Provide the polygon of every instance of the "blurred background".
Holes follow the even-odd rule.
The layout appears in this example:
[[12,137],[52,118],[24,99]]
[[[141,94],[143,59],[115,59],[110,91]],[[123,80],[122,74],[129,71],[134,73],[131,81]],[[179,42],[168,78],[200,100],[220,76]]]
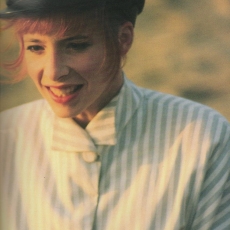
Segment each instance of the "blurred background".
[[[136,26],[135,40],[132,49],[128,55],[124,69],[128,77],[138,85],[155,90],[187,98],[207,105],[217,110],[221,113],[230,121],[230,0],[146,0],[145,8],[142,14],[138,18]],[[41,97],[31,82],[29,78],[19,83],[9,85],[1,84],[0,97],[0,111],[21,104]],[[5,32],[0,35],[1,55],[1,62],[8,59],[17,53],[17,47],[13,45],[11,49],[7,52],[2,52],[10,45],[15,43],[14,37],[10,32],[6,33]],[[5,7],[4,0],[0,0],[1,8]],[[4,70],[1,68],[1,77],[5,76]]]

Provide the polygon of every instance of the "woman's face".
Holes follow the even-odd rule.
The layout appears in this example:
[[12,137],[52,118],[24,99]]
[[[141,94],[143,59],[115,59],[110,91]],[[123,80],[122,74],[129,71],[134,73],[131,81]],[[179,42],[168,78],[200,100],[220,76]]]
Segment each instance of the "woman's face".
[[104,63],[106,59],[105,56],[105,45],[101,35],[99,32],[92,33],[92,31],[84,30],[75,34],[61,37],[56,35],[28,34],[23,34],[23,41],[25,49],[25,63],[28,73],[45,99],[49,102],[53,110],[58,116],[67,118],[68,117],[76,118],[87,117],[89,120],[117,94],[123,84],[123,80],[121,70],[114,76],[108,74],[107,68],[108,63]]

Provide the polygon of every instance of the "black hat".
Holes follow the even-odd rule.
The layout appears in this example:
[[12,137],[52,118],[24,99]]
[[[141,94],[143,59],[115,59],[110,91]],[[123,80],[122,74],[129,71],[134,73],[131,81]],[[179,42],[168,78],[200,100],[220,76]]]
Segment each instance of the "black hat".
[[52,11],[61,10],[65,8],[69,9],[73,9],[77,12],[82,12],[82,11],[91,9],[96,7],[100,7],[107,6],[110,8],[115,8],[120,9],[123,11],[128,10],[134,6],[137,10],[137,14],[141,13],[143,9],[145,0],[6,0],[7,8],[0,11],[0,18],[13,18],[22,17],[28,15],[35,15],[35,14],[39,15],[45,13],[43,12],[48,12]]

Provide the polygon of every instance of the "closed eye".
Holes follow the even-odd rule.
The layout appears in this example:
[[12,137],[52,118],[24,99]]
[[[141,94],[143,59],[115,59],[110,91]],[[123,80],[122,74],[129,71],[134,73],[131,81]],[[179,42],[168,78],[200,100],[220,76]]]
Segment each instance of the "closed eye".
[[67,45],[67,49],[69,49],[80,52],[84,51],[90,46],[92,45],[88,42],[74,43],[70,42],[72,43],[68,43]]

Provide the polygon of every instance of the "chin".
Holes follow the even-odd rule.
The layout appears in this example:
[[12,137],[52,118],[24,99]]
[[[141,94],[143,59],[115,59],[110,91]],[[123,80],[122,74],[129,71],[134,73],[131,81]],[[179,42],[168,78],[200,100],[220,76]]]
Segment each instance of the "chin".
[[74,111],[69,110],[71,109],[65,108],[57,108],[55,105],[55,107],[51,105],[51,107],[53,111],[58,117],[63,118],[72,118],[77,116],[76,112]]

